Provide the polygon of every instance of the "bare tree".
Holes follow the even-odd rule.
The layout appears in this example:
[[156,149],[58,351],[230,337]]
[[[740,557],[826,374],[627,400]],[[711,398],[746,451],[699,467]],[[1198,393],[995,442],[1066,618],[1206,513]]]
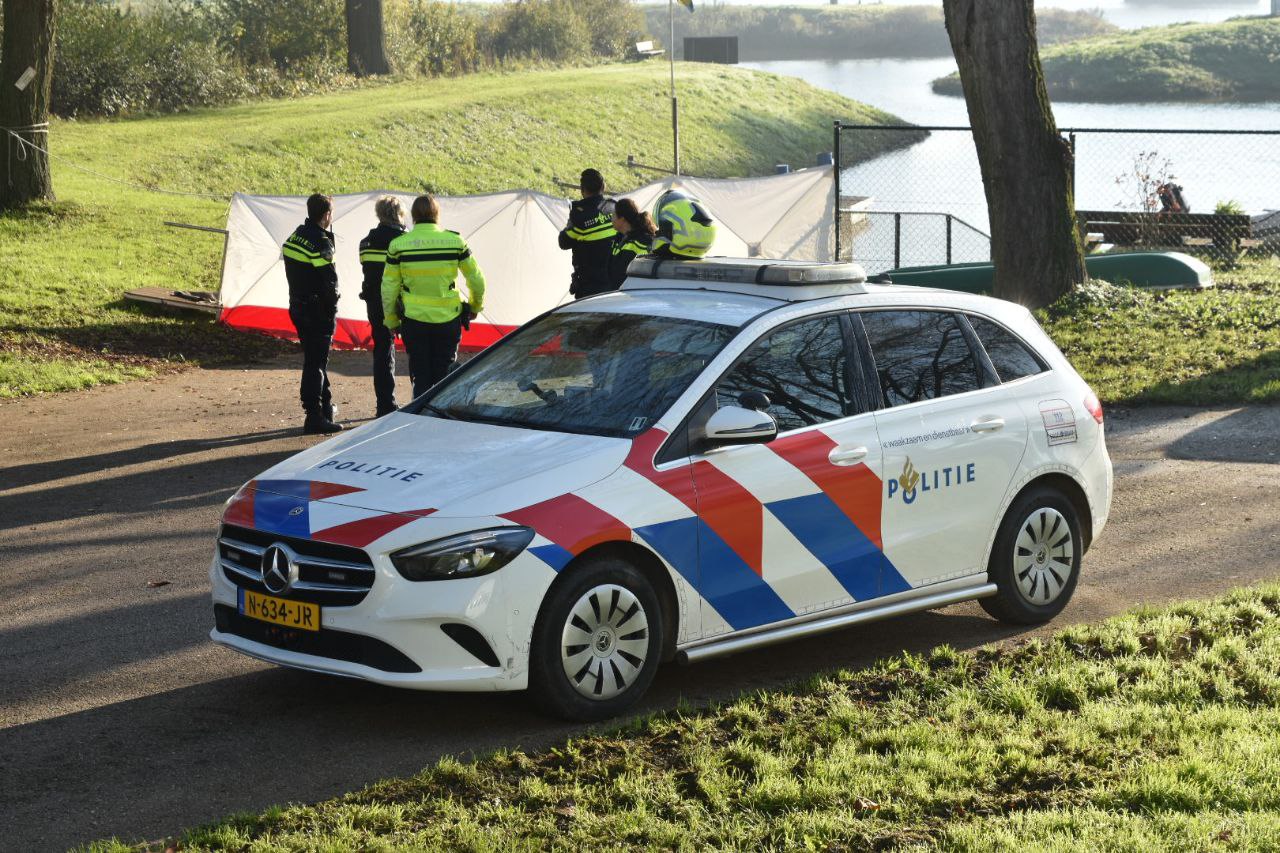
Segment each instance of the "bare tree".
[[386,74],[391,71],[386,52],[382,0],[346,0],[345,4],[347,28],[348,58],[348,68],[350,72],[359,76]]
[[3,0],[3,42],[0,55],[0,154],[4,163],[0,176],[0,210],[14,208],[36,199],[52,198],[53,193],[48,160],[41,149],[47,149],[47,126],[51,94],[54,36],[54,0]]
[[1035,307],[1048,305],[1085,280],[1086,275],[1081,240],[1075,223],[1070,148],[1058,133],[1046,89],[1038,51],[1033,0],[944,0],[945,23],[958,65],[981,171],[990,215],[995,296]]

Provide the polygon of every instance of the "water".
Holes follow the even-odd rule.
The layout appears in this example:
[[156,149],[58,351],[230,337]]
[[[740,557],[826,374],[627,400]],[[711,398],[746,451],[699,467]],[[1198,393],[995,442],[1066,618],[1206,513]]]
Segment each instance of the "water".
[[[1077,141],[1076,203],[1079,209],[1139,209],[1141,155],[1147,152],[1158,176],[1173,178],[1183,186],[1194,212],[1212,212],[1217,202],[1235,201],[1251,214],[1280,208],[1280,136],[1228,136],[1162,135],[1142,132],[1146,129],[1280,129],[1280,104],[1107,104],[1057,103],[1053,107],[1058,127],[1135,129],[1123,134],[1079,134]],[[981,232],[988,231],[986,204],[971,136],[966,132],[936,132],[918,144],[843,171],[842,193],[872,197],[872,211],[949,213]],[[879,59],[779,61],[744,63],[746,67],[792,76],[885,110],[917,125],[968,125],[964,99],[933,94],[929,82],[956,70],[953,58],[912,60]],[[891,267],[893,238],[882,218],[872,217],[873,226],[861,239],[860,252],[890,261],[866,264],[873,270]],[[943,242],[940,218],[910,217],[901,244],[937,246]],[[954,260],[982,260],[986,242],[963,228],[955,234]],[[897,258],[902,264],[938,262],[934,255],[913,257],[906,251]]]
[[[1077,11],[1100,10],[1107,21],[1127,29],[1181,22],[1217,22],[1244,15],[1264,15],[1270,12],[1270,0],[1220,0],[1214,3],[1201,0],[1148,0],[1144,2],[1129,0],[1037,0],[1036,9],[1059,8]],[[942,0],[882,0],[884,5],[929,5],[940,8]],[[788,0],[788,5],[827,5],[825,0]],[[732,5],[760,5],[762,0],[715,0]],[[870,0],[841,0],[841,6],[877,5]]]

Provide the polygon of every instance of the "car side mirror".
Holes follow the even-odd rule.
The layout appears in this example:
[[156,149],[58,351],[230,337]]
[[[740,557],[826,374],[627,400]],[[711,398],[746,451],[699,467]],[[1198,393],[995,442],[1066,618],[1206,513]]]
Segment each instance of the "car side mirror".
[[705,441],[712,446],[738,444],[767,443],[776,437],[778,429],[776,420],[767,413],[734,406],[726,406],[718,409],[708,420],[705,429]]

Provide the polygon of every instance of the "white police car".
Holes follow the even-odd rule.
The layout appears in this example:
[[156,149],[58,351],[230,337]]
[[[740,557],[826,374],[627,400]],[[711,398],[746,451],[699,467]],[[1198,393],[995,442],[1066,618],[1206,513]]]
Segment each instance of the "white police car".
[[273,663],[408,687],[447,690],[531,690],[545,708],[575,719],[598,719],[620,712],[644,694],[662,660],[695,661],[887,616],[978,598],[994,617],[1017,623],[1045,622],[1065,607],[1079,579],[1082,556],[1107,519],[1113,482],[1098,400],[1025,309],[1010,303],[951,292],[866,283],[859,267],[726,259],[686,262],[640,259],[622,290],[563,306],[521,327],[405,409],[294,455],[244,486],[228,503],[211,572],[216,642]]

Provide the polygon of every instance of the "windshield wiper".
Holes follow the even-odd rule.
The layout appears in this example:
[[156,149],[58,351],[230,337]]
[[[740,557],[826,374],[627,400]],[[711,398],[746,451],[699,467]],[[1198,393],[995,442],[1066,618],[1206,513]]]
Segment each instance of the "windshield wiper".
[[459,420],[460,418],[446,410],[435,406],[429,403],[427,403],[422,406],[422,410],[438,416],[444,419],[453,420]]

